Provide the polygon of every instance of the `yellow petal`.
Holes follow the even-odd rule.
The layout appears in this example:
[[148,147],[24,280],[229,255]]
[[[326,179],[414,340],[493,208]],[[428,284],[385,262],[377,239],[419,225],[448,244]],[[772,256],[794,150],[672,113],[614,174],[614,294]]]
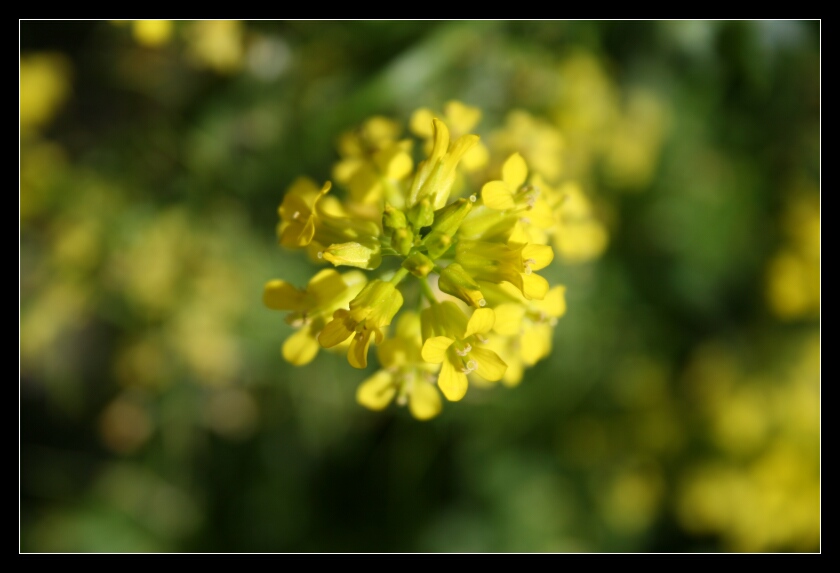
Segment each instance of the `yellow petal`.
[[435,364],[443,363],[446,355],[446,351],[454,341],[453,339],[443,336],[436,336],[426,340],[421,351],[421,355],[424,361]]
[[508,368],[503,376],[502,381],[506,386],[511,387],[517,386],[521,382],[523,375],[523,366],[521,360],[516,360],[508,362]]
[[488,308],[480,308],[475,310],[469,320],[464,336],[465,338],[477,333],[485,333],[490,331],[493,327],[496,319],[494,311]]
[[480,120],[482,113],[478,107],[468,106],[461,102],[456,100],[451,100],[444,105],[444,114],[456,133],[465,133],[473,129]]
[[279,279],[268,281],[264,287],[263,302],[269,308],[276,310],[285,310],[302,311],[306,309],[305,302],[305,293],[287,282]]
[[469,354],[470,358],[477,362],[477,374],[488,381],[497,381],[502,378],[507,368],[507,364],[493,351],[485,348],[478,347],[472,349]]
[[540,229],[550,229],[555,223],[554,215],[550,206],[541,196],[535,202],[532,208],[527,210],[523,215],[523,217],[527,218],[530,225],[534,226]]
[[549,284],[547,280],[541,276],[534,273],[528,274],[521,274],[522,284],[522,293],[526,298],[531,299],[542,300],[546,295],[549,289]]
[[551,342],[552,330],[550,326],[546,324],[540,324],[528,329],[523,333],[521,345],[521,357],[523,362],[529,366],[546,357],[551,352]]
[[316,274],[309,282],[307,286],[307,292],[315,301],[322,302],[331,300],[342,294],[347,288],[341,275],[333,269],[323,269]]
[[503,336],[514,336],[520,333],[523,318],[526,309],[520,304],[512,303],[503,303],[495,308],[495,318],[494,331]]
[[347,356],[349,364],[355,368],[362,369],[367,368],[367,356],[369,347],[372,341],[372,331],[365,331],[360,335],[354,336],[350,343]]
[[313,217],[307,217],[305,223],[301,224],[295,221],[288,225],[283,231],[280,238],[280,242],[283,246],[291,248],[297,248],[304,247],[310,243],[314,237],[315,231],[315,222]]
[[482,168],[489,162],[489,152],[486,146],[479,142],[463,156],[460,164],[465,171],[471,172]]
[[446,398],[451,401],[457,401],[463,398],[466,393],[468,385],[468,381],[466,375],[455,367],[449,360],[444,360],[438,379],[438,385]]
[[336,163],[333,168],[332,175],[333,179],[343,184],[347,184],[353,176],[364,164],[364,160],[358,157],[353,157],[344,159]]
[[317,354],[319,348],[319,344],[312,335],[309,328],[303,328],[290,336],[284,343],[282,349],[282,355],[286,361],[296,366],[302,366],[312,361]]
[[450,138],[448,129],[444,123],[435,117],[433,120],[434,132],[434,143],[432,151],[428,159],[431,163],[443,157],[446,152],[448,151]]
[[505,162],[502,169],[502,180],[514,191],[521,187],[525,181],[527,176],[527,166],[522,156],[518,153],[513,153]]
[[460,137],[454,142],[452,144],[447,161],[454,167],[468,151],[474,147],[480,140],[479,136],[474,134],[467,134]]
[[354,331],[348,329],[343,319],[349,312],[340,308],[334,313],[334,317],[324,328],[318,336],[318,340],[321,346],[326,348],[330,348],[339,344],[344,341],[352,335]]
[[536,308],[550,317],[558,318],[564,315],[566,311],[565,290],[567,289],[561,285],[555,287],[550,290],[542,301],[536,301],[533,303]]
[[524,247],[522,253],[522,258],[533,262],[528,263],[532,270],[539,270],[546,267],[553,260],[554,254],[552,248],[547,245],[529,244]]
[[485,206],[491,209],[498,210],[505,210],[515,208],[515,203],[509,187],[504,182],[496,180],[488,182],[482,187],[481,196]]
[[289,197],[295,196],[302,197],[313,197],[320,191],[315,181],[307,177],[302,176],[295,179],[287,190],[286,196]]
[[381,198],[382,186],[379,175],[371,164],[366,164],[356,171],[347,184],[353,201],[360,203],[376,202]]
[[410,122],[410,130],[419,137],[431,137],[434,133],[433,123],[434,115],[428,108],[420,108],[413,113]]
[[433,385],[421,380],[416,380],[409,398],[409,410],[414,417],[419,420],[428,420],[438,415],[442,408],[442,404],[439,393]]
[[364,381],[358,388],[356,394],[357,403],[369,409],[378,411],[384,409],[392,400],[396,393],[396,387],[392,382],[392,377],[390,373],[384,370],[380,370],[372,376]]
[[397,180],[401,180],[411,173],[413,166],[413,161],[409,153],[405,150],[396,142],[388,146],[377,151],[372,158],[379,175],[389,179]]

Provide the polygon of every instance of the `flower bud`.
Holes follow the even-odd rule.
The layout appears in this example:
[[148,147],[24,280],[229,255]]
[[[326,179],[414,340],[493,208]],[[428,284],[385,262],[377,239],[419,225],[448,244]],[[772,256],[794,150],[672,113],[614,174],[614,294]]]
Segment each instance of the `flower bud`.
[[462,198],[443,208],[436,210],[431,232],[424,238],[423,244],[427,247],[430,258],[436,259],[445,253],[452,243],[452,239],[466,216],[471,211],[473,204],[471,200]]
[[382,259],[381,254],[381,248],[379,243],[371,241],[368,245],[356,242],[350,242],[331,245],[321,253],[318,255],[336,266],[350,266],[370,270],[376,269],[380,264]]
[[431,225],[434,220],[434,210],[431,201],[427,198],[423,198],[409,210],[408,217],[415,229],[420,229]]
[[414,275],[420,278],[425,278],[434,268],[434,262],[428,257],[422,253],[416,252],[403,261],[402,266]]
[[477,308],[485,306],[486,302],[481,291],[479,286],[471,276],[465,271],[461,265],[454,263],[448,266],[441,272],[438,285],[441,291],[456,297],[470,305]]

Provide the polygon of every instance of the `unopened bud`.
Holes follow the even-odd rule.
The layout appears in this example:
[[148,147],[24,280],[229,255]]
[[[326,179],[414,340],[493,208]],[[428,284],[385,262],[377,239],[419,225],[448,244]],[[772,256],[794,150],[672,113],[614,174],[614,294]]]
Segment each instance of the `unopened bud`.
[[434,268],[434,262],[428,257],[422,253],[416,252],[403,261],[402,266],[414,275],[420,278],[426,277]]
[[409,212],[408,217],[414,228],[418,230],[424,227],[430,226],[434,220],[434,211],[431,202],[428,198],[424,198],[411,208]]
[[462,300],[473,307],[478,308],[485,306],[486,302],[476,281],[457,263],[453,263],[448,266],[441,272],[438,284],[441,291],[456,297]]
[[367,245],[356,242],[350,242],[331,245],[321,253],[319,253],[319,259],[321,257],[336,266],[350,266],[370,270],[376,269],[381,264],[381,249],[378,241]]
[[426,245],[430,256],[435,259],[443,255],[452,243],[452,239],[459,228],[464,219],[471,210],[473,206],[473,202],[462,198],[435,212],[434,220],[431,232],[424,238],[424,245]]

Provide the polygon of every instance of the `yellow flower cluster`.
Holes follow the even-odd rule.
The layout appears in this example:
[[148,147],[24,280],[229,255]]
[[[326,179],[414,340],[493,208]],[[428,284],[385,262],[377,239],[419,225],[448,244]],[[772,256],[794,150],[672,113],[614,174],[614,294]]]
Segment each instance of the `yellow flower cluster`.
[[[569,216],[569,204],[588,207],[580,190],[571,183],[554,187],[516,151],[502,159],[501,169],[490,176],[491,152],[471,130],[481,117],[480,109],[449,101],[440,117],[424,107],[413,114],[410,130],[424,140],[423,161],[415,163],[411,138],[402,138],[399,125],[386,117],[374,117],[338,140],[339,160],[332,169],[333,180],[347,192],[341,201],[333,194],[331,181],[320,185],[304,177],[291,184],[279,208],[278,239],[285,248],[306,249],[313,262],[355,269],[342,274],[332,269],[321,270],[303,290],[279,278],[266,283],[263,302],[270,308],[289,312],[286,321],[297,330],[283,345],[283,358],[299,367],[312,361],[320,348],[345,350],[351,367],[367,368],[369,346],[376,342],[381,369],[361,384],[356,395],[360,404],[378,411],[394,400],[407,406],[416,419],[430,419],[442,410],[438,389],[450,402],[464,398],[471,378],[514,385],[521,381],[524,370],[550,354],[554,323],[566,312],[564,286],[552,286],[539,272],[552,262],[555,250],[548,244],[563,245],[569,228],[579,235]],[[605,238],[596,236],[589,252],[601,252]],[[387,329],[402,309],[393,338]],[[376,278],[362,271],[378,271]]]

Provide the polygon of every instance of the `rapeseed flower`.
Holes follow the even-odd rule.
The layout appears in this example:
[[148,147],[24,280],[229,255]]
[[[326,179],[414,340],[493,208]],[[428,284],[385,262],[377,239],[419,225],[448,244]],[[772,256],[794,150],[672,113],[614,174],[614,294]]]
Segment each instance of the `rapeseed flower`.
[[[513,385],[520,382],[524,370],[550,354],[554,324],[565,312],[564,286],[553,286],[538,272],[554,260],[554,248],[549,245],[559,225],[560,194],[543,184],[538,171],[530,173],[522,154],[508,154],[502,165],[500,178],[480,181],[481,170],[458,180],[458,197],[452,197],[459,167],[479,144],[479,137],[468,132],[480,116],[480,111],[455,101],[446,105],[446,119],[452,123],[453,130],[425,109],[417,111],[411,121],[412,131],[428,138],[425,159],[414,164],[411,140],[403,139],[398,124],[382,116],[369,119],[360,129],[343,135],[338,145],[341,158],[333,169],[333,177],[346,192],[343,199],[329,181],[320,186],[305,177],[294,181],[280,205],[279,243],[287,248],[308,250],[314,261],[358,269],[342,275],[333,269],[323,270],[302,291],[277,278],[266,286],[265,303],[271,308],[291,311],[286,321],[301,329],[284,343],[284,358],[299,366],[312,360],[320,347],[346,350],[348,363],[355,368],[367,368],[370,344],[377,343],[380,369],[365,379],[357,390],[357,402],[372,410],[383,410],[393,401],[406,406],[414,418],[428,420],[441,412],[440,392],[450,401],[462,400],[468,390],[470,377]],[[416,295],[417,307],[404,308],[405,296]],[[396,318],[396,331],[389,336],[388,328]],[[367,272],[380,273],[367,279]]]
[[379,348],[378,356],[382,369],[363,382],[357,390],[357,401],[362,405],[372,410],[382,410],[395,398],[399,405],[407,405],[412,415],[419,420],[425,420],[435,417],[441,410],[442,406],[439,393],[435,386],[435,374],[439,367],[424,361],[421,355],[422,342],[419,315],[411,311],[407,311],[400,316],[394,337],[384,341]]
[[403,298],[393,283],[380,280],[374,280],[366,285],[362,290],[349,304],[349,309],[340,308],[333,313],[333,318],[320,333],[318,339],[323,347],[330,348],[339,344],[352,336],[348,353],[348,361],[354,368],[365,368],[367,364],[367,353],[373,336],[378,344],[384,339],[382,328],[389,325],[392,319],[403,304]]
[[423,330],[426,335],[422,350],[422,357],[426,362],[442,365],[438,380],[438,384],[445,397],[451,401],[458,401],[466,394],[468,383],[467,375],[474,372],[479,376],[489,381],[496,381],[502,378],[507,367],[504,361],[493,351],[482,347],[487,342],[486,335],[495,325],[495,312],[488,308],[477,308],[468,320],[461,310],[453,302],[444,302],[425,309],[421,315]]
[[332,269],[323,269],[312,278],[305,289],[298,289],[289,283],[279,279],[270,280],[265,286],[263,297],[264,304],[271,309],[291,311],[286,319],[287,323],[299,330],[284,342],[282,349],[283,357],[289,362],[298,366],[306,365],[316,357],[319,348],[318,336],[333,313],[347,304],[359,293],[366,281],[362,273],[352,271],[343,275]]

